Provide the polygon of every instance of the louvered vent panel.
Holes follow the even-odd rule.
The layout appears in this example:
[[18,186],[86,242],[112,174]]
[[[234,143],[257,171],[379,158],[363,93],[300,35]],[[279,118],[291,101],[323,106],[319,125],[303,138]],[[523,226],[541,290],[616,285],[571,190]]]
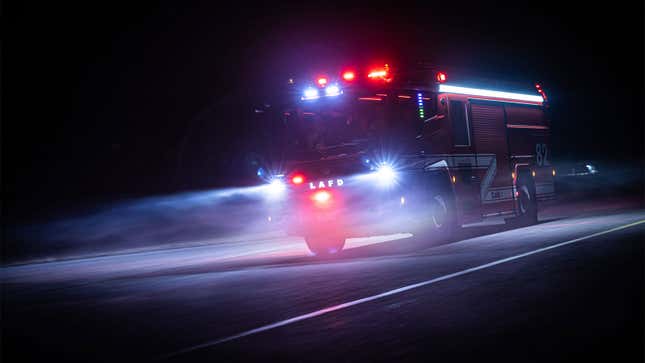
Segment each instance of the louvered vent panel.
[[504,113],[502,106],[475,104],[471,104],[472,123],[474,138],[474,143],[478,153],[500,153],[505,154],[507,148],[507,144],[505,132]]

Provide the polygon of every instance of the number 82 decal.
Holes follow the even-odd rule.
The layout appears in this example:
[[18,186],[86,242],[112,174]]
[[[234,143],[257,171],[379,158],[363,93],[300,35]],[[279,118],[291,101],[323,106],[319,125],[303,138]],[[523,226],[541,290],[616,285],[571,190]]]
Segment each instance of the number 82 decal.
[[536,162],[538,166],[550,165],[549,164],[547,158],[548,152],[547,145],[545,144],[536,144],[535,148],[536,154]]

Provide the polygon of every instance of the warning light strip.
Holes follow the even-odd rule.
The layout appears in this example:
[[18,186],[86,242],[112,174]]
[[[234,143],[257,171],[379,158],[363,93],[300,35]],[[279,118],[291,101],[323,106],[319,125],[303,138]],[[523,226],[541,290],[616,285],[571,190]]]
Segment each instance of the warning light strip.
[[510,100],[530,102],[538,104],[542,104],[543,100],[542,96],[506,92],[489,90],[472,88],[453,86],[452,85],[440,84],[439,87],[439,92],[452,93],[485,97]]

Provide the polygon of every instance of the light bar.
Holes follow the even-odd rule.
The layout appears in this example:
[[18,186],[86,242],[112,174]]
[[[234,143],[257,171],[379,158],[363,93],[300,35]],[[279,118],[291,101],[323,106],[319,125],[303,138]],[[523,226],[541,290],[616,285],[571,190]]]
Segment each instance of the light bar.
[[544,100],[541,96],[506,92],[488,90],[472,88],[461,87],[443,84],[439,84],[439,92],[453,93],[493,98],[528,102],[542,104]]

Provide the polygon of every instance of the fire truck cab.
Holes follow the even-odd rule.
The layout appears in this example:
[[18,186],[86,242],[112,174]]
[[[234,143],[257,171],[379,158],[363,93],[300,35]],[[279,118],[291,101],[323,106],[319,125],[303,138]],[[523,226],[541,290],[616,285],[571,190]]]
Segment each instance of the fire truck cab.
[[538,201],[554,198],[554,170],[550,164],[548,105],[546,95],[539,83],[524,87],[510,86],[506,89],[496,85],[456,78],[453,82],[447,73],[425,65],[400,69],[386,64],[378,67],[348,68],[288,81],[287,101],[283,104],[280,124],[285,128],[287,137],[276,136],[274,141],[280,148],[280,159],[265,169],[262,176],[269,191],[280,198],[278,204],[287,221],[288,231],[304,237],[312,254],[332,254],[342,249],[346,238],[395,232],[430,233],[442,238],[449,236],[461,226],[494,217],[512,219],[526,224],[536,222]]

